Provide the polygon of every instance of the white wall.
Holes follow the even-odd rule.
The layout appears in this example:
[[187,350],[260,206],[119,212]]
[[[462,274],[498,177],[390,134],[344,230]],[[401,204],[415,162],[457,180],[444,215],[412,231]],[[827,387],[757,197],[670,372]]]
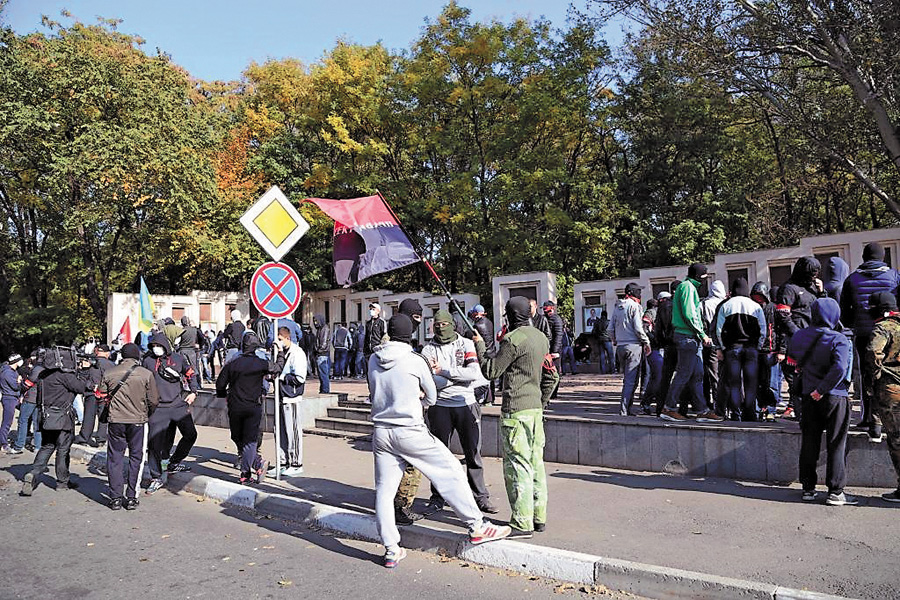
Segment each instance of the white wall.
[[[860,264],[864,246],[871,242],[879,242],[890,252],[892,265],[896,269],[900,263],[900,227],[848,233],[822,235],[802,238],[798,246],[717,255],[708,266],[712,279],[720,279],[727,284],[727,270],[744,268],[748,269],[748,279],[751,285],[757,280],[771,284],[771,267],[792,266],[799,257],[835,252],[849,264],[851,271]],[[585,297],[601,297],[600,303],[596,305],[598,317],[601,308],[605,308],[611,313],[615,302],[627,283],[634,281],[643,287],[643,301],[649,299],[653,283],[666,283],[676,279],[683,280],[687,274],[687,265],[680,265],[642,269],[636,277],[583,282],[574,286],[575,327],[577,336],[584,331],[584,310],[591,307],[585,301]]]

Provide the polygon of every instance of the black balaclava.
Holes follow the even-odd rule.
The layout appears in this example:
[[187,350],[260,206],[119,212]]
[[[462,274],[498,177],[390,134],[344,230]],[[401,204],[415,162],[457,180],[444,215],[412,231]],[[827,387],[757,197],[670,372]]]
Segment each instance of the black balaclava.
[[733,281],[731,288],[731,296],[749,296],[750,292],[749,282],[741,276]]
[[387,330],[390,341],[395,341],[402,342],[410,344],[414,327],[412,320],[405,314],[399,313],[392,316],[388,322]]
[[140,347],[133,343],[127,343],[121,348],[120,353],[123,358],[127,358],[131,359],[140,360],[141,354]]
[[517,328],[523,326],[531,325],[531,304],[528,298],[521,296],[516,296],[509,299],[506,305],[506,314],[508,325],[508,330],[512,331]]
[[243,336],[242,343],[242,352],[245,354],[253,354],[256,350],[262,346],[258,337],[254,332],[248,332]]
[[421,322],[423,311],[422,305],[416,299],[408,298],[401,302],[398,308],[398,312],[407,316],[414,321]]

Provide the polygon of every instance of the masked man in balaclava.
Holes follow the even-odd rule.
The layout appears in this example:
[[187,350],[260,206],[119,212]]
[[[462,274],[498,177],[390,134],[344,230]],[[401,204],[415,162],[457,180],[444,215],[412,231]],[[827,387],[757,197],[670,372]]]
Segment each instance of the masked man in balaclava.
[[558,381],[558,374],[543,367],[550,348],[548,338],[531,324],[532,307],[528,299],[521,296],[514,296],[505,305],[508,330],[501,342],[496,357],[487,357],[485,342],[479,334],[474,337],[477,355],[484,377],[489,380],[503,377],[503,399],[501,409],[500,431],[503,449],[503,466],[506,489],[512,512],[510,523],[512,530],[511,537],[530,538],[534,531],[543,531],[546,523],[548,498],[543,453],[545,439],[543,427],[543,408]]

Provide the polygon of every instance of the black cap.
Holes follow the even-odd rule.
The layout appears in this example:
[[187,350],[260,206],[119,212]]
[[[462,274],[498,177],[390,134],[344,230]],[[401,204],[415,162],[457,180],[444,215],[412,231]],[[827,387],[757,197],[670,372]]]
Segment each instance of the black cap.
[[120,352],[123,358],[127,358],[139,360],[141,355],[141,351],[138,345],[134,343],[126,343],[122,348]]
[[413,323],[409,316],[399,313],[392,316],[388,322],[387,332],[391,341],[396,341],[410,343],[414,329]]
[[637,298],[641,298],[641,286],[635,282],[631,282],[626,285],[624,292],[626,296],[631,296]]
[[879,313],[890,312],[896,312],[898,309],[897,299],[895,295],[889,292],[884,291],[870,294],[869,305],[871,309],[876,309]]
[[863,254],[863,260],[866,261],[872,260],[879,261],[883,261],[885,254],[884,248],[878,242],[871,242],[864,247]]
[[542,305],[543,308],[551,307],[555,307],[556,305],[556,303],[551,300],[546,300]]
[[690,278],[698,281],[707,278],[708,270],[707,266],[701,263],[693,263],[688,270],[688,278]]

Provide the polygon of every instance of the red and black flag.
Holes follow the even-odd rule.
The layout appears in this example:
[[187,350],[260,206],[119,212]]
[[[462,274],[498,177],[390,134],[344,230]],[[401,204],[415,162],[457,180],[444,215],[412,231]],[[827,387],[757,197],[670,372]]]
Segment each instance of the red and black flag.
[[389,271],[420,261],[419,255],[381,196],[376,195],[343,200],[307,198],[335,221],[334,234],[334,267],[337,284],[347,287],[375,274]]

